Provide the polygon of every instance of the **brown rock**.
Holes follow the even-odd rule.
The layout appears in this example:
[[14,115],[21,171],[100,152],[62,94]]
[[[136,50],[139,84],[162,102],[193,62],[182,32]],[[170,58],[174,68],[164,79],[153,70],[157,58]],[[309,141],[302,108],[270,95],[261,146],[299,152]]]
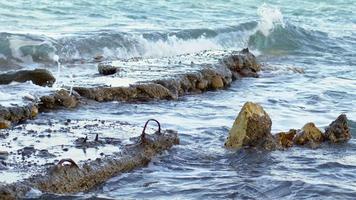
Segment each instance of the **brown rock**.
[[155,99],[157,100],[162,99],[174,99],[175,96],[166,88],[159,84],[151,83],[150,84],[146,84],[136,85],[137,95],[135,98],[135,100],[140,100],[145,101]]
[[294,139],[294,143],[298,145],[302,145],[309,144],[313,145],[316,144],[320,144],[324,139],[322,132],[315,126],[315,124],[310,122],[310,123],[305,124],[302,129],[303,130],[298,131]]
[[242,108],[231,129],[228,136],[225,146],[231,148],[239,148],[247,146],[263,146],[268,142],[269,149],[270,148],[274,147],[270,140],[272,136],[270,132],[271,130],[272,121],[268,115],[260,105],[250,102],[246,102]]
[[284,148],[288,148],[293,146],[293,140],[297,132],[295,129],[292,129],[287,132],[282,132],[278,133],[274,136],[277,142],[280,146]]
[[208,81],[203,79],[204,80],[201,80],[197,82],[197,87],[196,85],[197,89],[202,90],[206,90],[208,85]]
[[6,129],[11,127],[11,122],[7,120],[1,119],[0,120],[0,129]]
[[63,89],[61,89],[54,94],[46,96],[44,96],[40,98],[41,102],[41,108],[48,109],[50,109],[58,107],[74,108],[75,107],[78,105],[79,101],[76,95],[70,95],[69,92]]
[[220,89],[224,87],[224,84],[222,78],[219,76],[214,76],[211,81],[211,85],[212,89],[217,90],[215,89]]
[[346,114],[342,114],[326,128],[325,136],[327,140],[332,141],[330,142],[334,143],[346,142],[351,139],[351,133],[348,126]]
[[41,86],[52,86],[55,81],[54,77],[48,70],[44,69],[36,69],[34,70],[23,70],[15,72],[11,72],[3,74],[0,74],[0,84],[8,84],[14,81],[17,82],[22,82],[31,81],[35,84]]
[[233,54],[226,57],[222,60],[222,64],[223,63],[234,73],[240,74],[240,76],[254,77],[258,77],[258,76],[257,72],[261,71],[261,66],[257,61],[256,57],[251,53],[250,53],[248,48],[246,48],[241,51],[237,52],[234,52]]

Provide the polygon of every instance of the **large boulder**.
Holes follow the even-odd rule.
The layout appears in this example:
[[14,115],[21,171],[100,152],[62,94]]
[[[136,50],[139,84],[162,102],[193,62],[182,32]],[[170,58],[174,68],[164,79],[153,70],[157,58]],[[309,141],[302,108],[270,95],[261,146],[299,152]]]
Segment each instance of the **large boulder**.
[[239,113],[229,133],[225,146],[230,148],[253,147],[266,147],[270,149],[274,147],[273,141],[271,133],[271,128],[272,122],[269,116],[260,105],[250,102],[246,102]]
[[346,114],[342,114],[325,129],[325,138],[331,142],[334,143],[346,142],[351,139],[351,133],[348,126]]
[[0,74],[0,84],[8,84],[12,82],[22,82],[31,81],[35,84],[41,86],[52,86],[55,81],[54,77],[48,70],[44,69],[37,69],[33,70],[24,70],[2,74]]
[[298,145],[305,145],[307,144],[312,146],[318,145],[324,141],[324,137],[322,133],[315,125],[315,124],[310,122],[310,123],[305,124],[302,129],[297,131],[297,133],[294,138],[294,143]]

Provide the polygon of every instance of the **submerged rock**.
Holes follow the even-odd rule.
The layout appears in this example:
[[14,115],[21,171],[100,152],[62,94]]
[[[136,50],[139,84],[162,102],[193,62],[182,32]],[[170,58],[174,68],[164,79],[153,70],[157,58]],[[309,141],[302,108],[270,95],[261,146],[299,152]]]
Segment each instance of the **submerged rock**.
[[48,70],[44,69],[36,69],[34,70],[24,70],[2,74],[0,74],[0,84],[8,84],[15,81],[16,82],[22,82],[31,81],[35,84],[41,86],[52,86],[55,81],[54,77]]
[[[269,116],[260,105],[250,102],[246,102],[242,108],[235,121],[229,133],[225,146],[231,148],[252,147],[265,146],[267,141],[268,144],[272,142],[271,128],[272,122]],[[273,148],[273,143],[270,148]]]
[[346,142],[351,139],[351,133],[348,126],[346,114],[342,114],[326,128],[325,134],[325,138],[331,142],[334,143]]
[[98,66],[98,70],[100,74],[105,75],[111,75],[116,73],[120,71],[120,68],[118,67],[116,67],[112,65],[104,63],[99,63]]
[[301,130],[297,131],[297,133],[294,139],[294,143],[298,145],[303,145],[308,144],[312,146],[313,147],[316,145],[318,145],[324,141],[324,138],[322,133],[315,125],[315,124],[310,122],[310,123],[305,124]]

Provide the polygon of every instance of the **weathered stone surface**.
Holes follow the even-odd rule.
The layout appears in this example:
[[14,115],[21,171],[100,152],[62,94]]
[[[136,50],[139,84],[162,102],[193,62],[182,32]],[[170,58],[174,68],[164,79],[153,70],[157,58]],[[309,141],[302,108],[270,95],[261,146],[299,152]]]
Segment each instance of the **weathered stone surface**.
[[307,144],[312,145],[312,146],[317,145],[324,141],[324,138],[322,132],[316,127],[314,123],[306,123],[301,130],[297,131],[297,133],[294,138],[294,143],[298,145],[303,145]]
[[11,122],[7,120],[1,119],[0,120],[0,129],[6,129],[11,127]]
[[346,114],[342,114],[325,129],[325,138],[331,142],[334,143],[346,142],[351,139],[351,133],[348,126]]
[[33,104],[30,104],[25,106],[11,107],[4,107],[0,105],[0,126],[4,128],[9,128],[11,125],[11,123],[16,123],[29,119],[31,119],[37,116],[38,112],[37,106]]
[[212,89],[216,90],[219,89],[223,88],[224,86],[224,84],[222,78],[219,76],[215,76],[212,78],[211,85]]
[[269,116],[260,105],[250,102],[246,102],[242,108],[231,129],[228,136],[225,146],[230,148],[253,147],[264,146],[267,140],[272,138],[271,132],[271,128],[272,122]]
[[52,86],[55,81],[54,77],[48,70],[44,69],[36,69],[34,70],[24,70],[2,74],[0,74],[0,84],[8,84],[14,81],[17,82],[22,82],[31,81],[35,84],[41,86]]
[[41,109],[51,109],[61,107],[69,108],[73,108],[77,106],[79,102],[78,96],[74,94],[75,95],[70,95],[69,92],[63,89],[61,89],[53,94],[46,96],[41,97],[40,100],[40,104],[39,104]]
[[287,132],[282,132],[278,133],[275,135],[274,136],[276,140],[276,141],[281,147],[286,148],[292,147],[294,143],[293,141],[295,136],[297,133],[298,132],[294,129],[292,129]]
[[[243,77],[258,77],[257,71],[258,73],[261,69],[260,65],[257,61],[255,56],[251,53],[250,53],[248,48],[246,48],[239,52],[233,54],[222,59],[222,63],[223,63],[233,72],[238,74]],[[235,77],[236,79],[236,74]]]
[[98,66],[98,70],[100,74],[105,75],[111,75],[116,73],[120,71],[120,68],[106,63],[99,63]]
[[161,153],[166,150],[170,149],[174,145],[179,144],[177,132],[171,130],[167,130],[162,132],[158,132],[152,135],[145,135],[144,144],[140,139],[142,137],[134,138],[136,142],[135,144],[126,146],[121,152],[111,156],[108,156],[76,165],[70,158],[63,162],[60,161],[57,165],[51,166],[42,173],[31,177],[23,181],[7,185],[0,185],[0,199],[16,199],[25,197],[26,193],[32,188],[37,189],[43,192],[62,194],[69,193],[73,193],[87,191],[97,185],[101,184],[110,178],[120,173],[123,173],[134,169],[140,167],[146,166],[154,156]]
[[156,100],[165,99],[169,100],[170,99],[174,99],[174,95],[166,88],[159,84],[151,83],[149,84],[143,84],[135,85],[136,91],[136,96],[134,100],[139,100],[143,101],[150,100]]

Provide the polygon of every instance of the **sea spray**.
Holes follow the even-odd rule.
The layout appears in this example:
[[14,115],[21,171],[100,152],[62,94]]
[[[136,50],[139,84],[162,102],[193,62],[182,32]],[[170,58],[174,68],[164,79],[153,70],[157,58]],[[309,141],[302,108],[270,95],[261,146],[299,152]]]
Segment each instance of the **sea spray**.
[[271,6],[264,3],[264,4],[257,9],[257,14],[259,15],[260,19],[259,24],[258,22],[257,30],[261,32],[263,35],[267,37],[275,28],[275,27],[279,25],[283,27],[284,29],[285,25],[282,13],[277,7]]

